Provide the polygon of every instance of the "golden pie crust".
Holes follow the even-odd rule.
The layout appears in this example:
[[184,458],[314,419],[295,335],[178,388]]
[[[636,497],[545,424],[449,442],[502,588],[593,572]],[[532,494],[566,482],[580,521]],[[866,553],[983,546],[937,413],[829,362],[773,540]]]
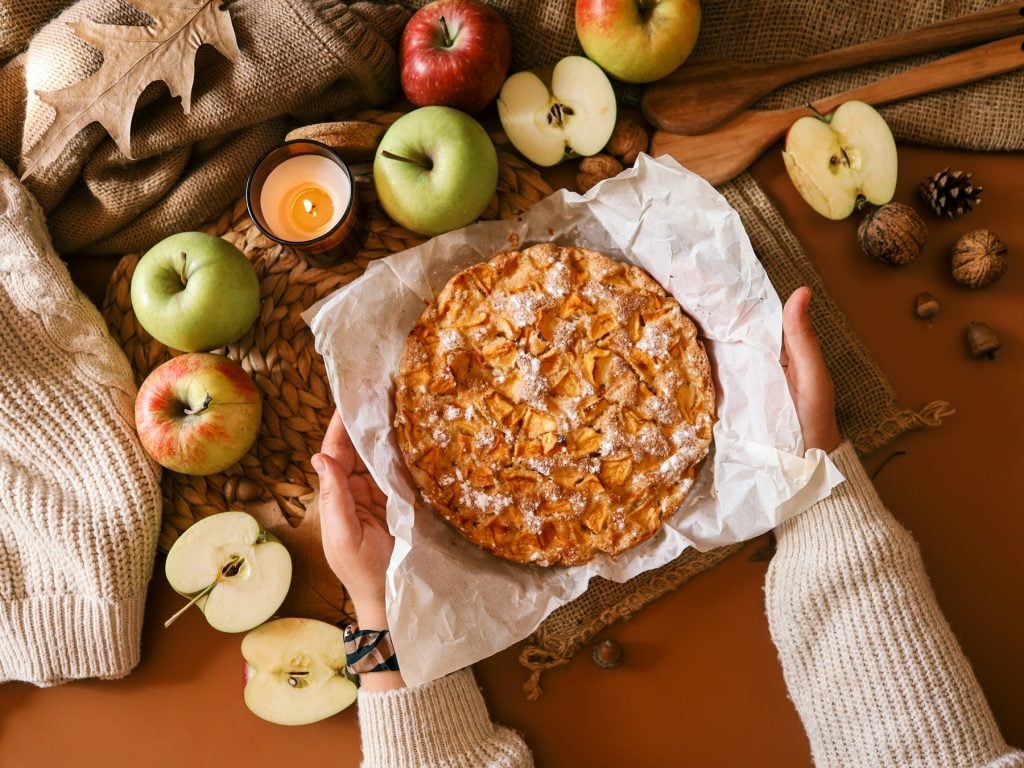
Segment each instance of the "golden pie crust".
[[652,536],[679,507],[693,485],[698,466],[709,450],[715,409],[715,395],[708,359],[693,322],[645,271],[585,249],[545,244],[508,252],[456,274],[421,317],[406,342],[396,383],[396,431],[402,454],[423,498],[437,513],[479,547],[511,561],[545,566],[582,564],[602,552],[612,556]]

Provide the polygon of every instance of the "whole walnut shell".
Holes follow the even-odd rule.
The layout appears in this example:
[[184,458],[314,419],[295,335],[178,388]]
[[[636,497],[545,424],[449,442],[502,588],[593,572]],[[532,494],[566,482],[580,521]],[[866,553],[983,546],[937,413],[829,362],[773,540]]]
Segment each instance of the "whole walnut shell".
[[604,179],[614,177],[624,170],[624,166],[612,156],[605,154],[598,154],[593,156],[584,158],[580,163],[575,184],[577,191],[583,194],[600,181]]
[[647,131],[638,123],[628,118],[620,118],[616,125],[604,151],[616,157],[625,165],[629,166],[633,164],[639,153],[647,151],[649,143]]
[[957,239],[952,251],[951,258],[952,275],[957,282],[972,288],[983,288],[997,281],[1008,269],[1007,245],[989,230],[974,230]]
[[879,261],[892,265],[903,265],[911,262],[918,256],[927,236],[927,228],[923,220],[910,206],[900,203],[889,203],[868,213],[858,228],[858,238],[862,249],[866,254]]

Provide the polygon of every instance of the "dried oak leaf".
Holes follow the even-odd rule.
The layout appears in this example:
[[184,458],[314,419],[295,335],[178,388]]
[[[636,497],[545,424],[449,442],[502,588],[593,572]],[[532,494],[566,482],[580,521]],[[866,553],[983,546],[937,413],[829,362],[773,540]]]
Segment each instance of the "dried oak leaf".
[[99,122],[108,132],[124,155],[131,158],[130,131],[133,114],[138,98],[149,84],[158,80],[165,82],[172,97],[181,97],[183,112],[189,115],[195,70],[195,55],[201,45],[210,44],[230,61],[236,61],[239,51],[228,10],[221,6],[221,0],[131,0],[132,5],[152,18],[149,25],[107,25],[84,19],[70,24],[77,36],[103,54],[102,66],[86,79],[57,91],[37,92],[39,99],[55,108],[55,120],[25,155],[26,168],[23,179],[54,160],[71,138],[92,122]]
[[258,520],[263,528],[278,538],[291,554],[293,566],[291,587],[278,613],[284,616],[318,619],[333,624],[347,623],[354,619],[344,588],[328,564],[323,551],[317,498],[306,505],[305,515],[295,527],[286,519],[275,501],[256,502],[245,505],[244,509]]

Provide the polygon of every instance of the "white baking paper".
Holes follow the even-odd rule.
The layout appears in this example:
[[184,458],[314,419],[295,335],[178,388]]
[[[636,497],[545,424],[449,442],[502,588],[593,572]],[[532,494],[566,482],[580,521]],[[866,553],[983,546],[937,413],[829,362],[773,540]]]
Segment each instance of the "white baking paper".
[[[738,215],[710,185],[669,158],[654,159],[641,154],[634,167],[580,195],[562,190],[543,200],[517,220],[478,223],[370,264],[364,275],[307,312],[343,420],[359,453],[388,499],[388,523],[397,540],[387,575],[388,621],[406,682],[413,685],[432,680],[493,654],[528,636],[551,611],[580,595],[596,574],[620,582],[673,560],[691,545],[703,550],[758,536],[827,496],[843,477],[820,449],[804,453],[798,420],[779,360],[781,344],[781,304],[744,231]],[[505,250],[546,241],[587,247],[643,267],[674,296],[697,323],[712,363],[718,396],[713,445],[691,493],[673,518],[653,538],[614,558],[601,557],[584,566],[543,568],[509,563],[476,548],[419,501],[393,434],[393,381],[407,336],[426,306],[456,272]]]

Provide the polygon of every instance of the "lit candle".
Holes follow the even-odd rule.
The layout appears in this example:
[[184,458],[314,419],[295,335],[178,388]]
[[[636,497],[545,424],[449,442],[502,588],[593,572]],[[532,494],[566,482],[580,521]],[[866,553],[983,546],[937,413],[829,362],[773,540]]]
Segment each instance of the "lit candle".
[[307,252],[321,252],[338,245],[353,225],[355,213],[353,182],[346,166],[330,149],[316,142],[300,140],[287,143],[272,151],[259,162],[251,174],[247,190],[247,201],[251,216],[262,231],[274,240]]

